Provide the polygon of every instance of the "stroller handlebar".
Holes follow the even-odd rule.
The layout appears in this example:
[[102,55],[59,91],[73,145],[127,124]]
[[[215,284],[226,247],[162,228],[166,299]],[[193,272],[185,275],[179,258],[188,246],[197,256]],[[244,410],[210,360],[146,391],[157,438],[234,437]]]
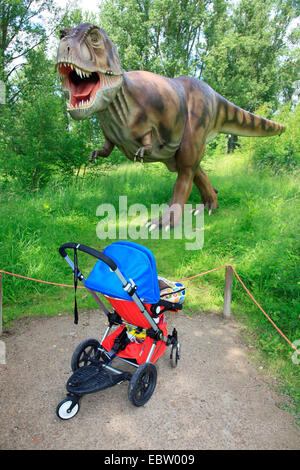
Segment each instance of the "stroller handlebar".
[[112,259],[105,255],[101,252],[90,247],[85,245],[79,244],[72,242],[68,243],[66,243],[60,246],[59,251],[60,254],[64,259],[67,255],[66,249],[76,249],[78,250],[89,254],[100,260],[109,266],[113,271],[117,271],[117,266],[116,264]]

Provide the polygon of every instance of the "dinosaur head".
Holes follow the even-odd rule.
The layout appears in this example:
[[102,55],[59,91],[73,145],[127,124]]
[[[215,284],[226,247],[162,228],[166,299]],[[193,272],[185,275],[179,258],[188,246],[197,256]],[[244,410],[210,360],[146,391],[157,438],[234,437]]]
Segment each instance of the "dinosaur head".
[[68,101],[67,108],[72,117],[77,120],[84,119],[93,113],[104,110],[115,97],[117,92],[121,86],[123,81],[123,75],[118,54],[116,48],[103,29],[88,23],[83,23],[74,28],[66,28],[60,31],[60,40],[56,62],[56,68],[62,78],[63,90],[68,97]]

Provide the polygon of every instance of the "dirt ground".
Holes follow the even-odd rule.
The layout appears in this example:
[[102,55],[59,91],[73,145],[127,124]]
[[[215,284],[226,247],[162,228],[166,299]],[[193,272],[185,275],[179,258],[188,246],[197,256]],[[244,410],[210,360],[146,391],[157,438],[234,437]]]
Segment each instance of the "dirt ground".
[[275,406],[282,400],[269,385],[270,380],[249,359],[249,351],[242,341],[238,324],[234,321],[225,321],[218,315],[205,315],[189,317],[182,314],[168,314],[168,328],[170,333],[176,325],[182,347],[182,357],[176,370],[170,367],[168,351],[157,363],[158,375],[157,386],[151,399],[145,406],[137,408],[130,403],[127,396],[128,382],[123,383],[114,387],[82,398],[79,413],[71,420],[63,421],[56,417],[56,406],[66,396],[65,384],[71,374],[70,361],[74,349],[83,340],[90,337],[101,338],[105,330],[105,315],[98,311],[80,314],[78,326],[74,325],[71,316],[61,316],[46,318],[32,318],[16,322],[11,333],[1,337],[6,347],[6,365],[0,365],[0,449],[79,449],[130,450],[259,449],[300,449],[300,430],[293,423],[293,416]]

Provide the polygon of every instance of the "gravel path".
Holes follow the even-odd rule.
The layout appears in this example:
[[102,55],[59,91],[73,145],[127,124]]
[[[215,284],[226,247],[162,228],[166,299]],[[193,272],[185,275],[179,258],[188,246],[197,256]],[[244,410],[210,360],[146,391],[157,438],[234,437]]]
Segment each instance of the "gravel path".
[[101,338],[105,328],[105,316],[99,312],[80,313],[78,326],[74,325],[71,317],[32,318],[16,322],[12,333],[1,336],[6,346],[6,365],[0,365],[0,449],[84,449],[127,450],[262,449],[300,449],[300,431],[293,423],[293,416],[275,406],[281,399],[270,387],[267,378],[249,361],[248,350],[241,340],[237,323],[233,321],[227,322],[217,315],[207,315],[188,317],[182,313],[168,315],[169,332],[176,325],[182,346],[182,358],[176,370],[170,367],[168,352],[157,362],[158,382],[152,398],[145,406],[136,409],[127,398],[127,383],[82,398],[79,413],[70,421],[62,421],[56,417],[56,406],[65,395],[65,382],[71,374],[70,361],[74,349],[84,339],[91,337]]

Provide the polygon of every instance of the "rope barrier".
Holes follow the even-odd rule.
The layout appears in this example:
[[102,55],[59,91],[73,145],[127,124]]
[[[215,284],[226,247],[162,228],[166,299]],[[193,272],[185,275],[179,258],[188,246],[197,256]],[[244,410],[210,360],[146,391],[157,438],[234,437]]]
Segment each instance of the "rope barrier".
[[189,277],[181,279],[178,281],[181,282],[187,280],[188,280],[205,275],[206,274],[216,271],[220,269],[228,267],[233,267],[230,265],[224,265],[213,269],[196,275]]
[[300,353],[294,345],[284,334],[277,326],[274,322],[267,314],[262,308],[247,288],[243,282],[240,278],[235,269],[232,265],[228,264],[221,266],[200,274],[179,280],[179,282],[188,280],[205,275],[206,274],[223,268],[230,267],[238,280],[241,284],[251,299],[257,306],[265,316],[276,329],[280,334],[297,353],[298,354],[300,354]]
[[[247,293],[251,299],[275,328],[279,333],[291,347],[295,350],[298,355],[300,355],[300,353],[294,345],[284,334],[262,308],[247,288],[243,282],[240,278],[233,266],[229,264],[226,264],[221,266],[207,271],[196,275],[185,278],[179,280],[179,282],[190,280],[195,278],[200,277],[212,272],[219,270],[223,268],[230,267],[238,280]],[[28,277],[21,275],[1,270],[0,269],[0,273],[1,273],[20,278],[49,285],[52,285],[66,287],[70,287],[74,288],[74,285],[63,284],[61,283],[56,283],[42,280]],[[84,286],[78,286],[78,288],[84,289]]]
[[[50,282],[42,280],[32,278],[24,276],[18,274],[12,273],[2,270],[0,270],[0,273],[3,273],[12,276],[16,277],[33,281],[46,284],[59,286],[68,287],[73,287],[74,289],[74,285],[70,285],[58,283]],[[84,286],[78,286],[78,288],[84,289]]]

